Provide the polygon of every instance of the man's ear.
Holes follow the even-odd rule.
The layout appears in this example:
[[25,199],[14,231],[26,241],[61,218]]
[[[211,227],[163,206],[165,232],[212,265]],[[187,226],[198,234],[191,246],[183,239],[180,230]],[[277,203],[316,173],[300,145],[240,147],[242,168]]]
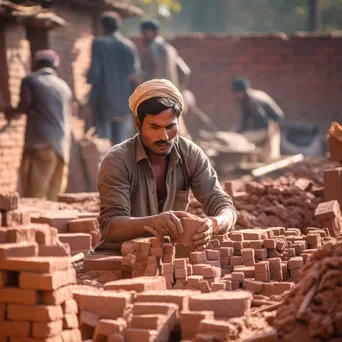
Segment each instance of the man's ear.
[[140,122],[139,118],[135,117],[134,122],[135,122],[135,126],[138,132],[139,131],[140,131],[141,126],[141,122]]

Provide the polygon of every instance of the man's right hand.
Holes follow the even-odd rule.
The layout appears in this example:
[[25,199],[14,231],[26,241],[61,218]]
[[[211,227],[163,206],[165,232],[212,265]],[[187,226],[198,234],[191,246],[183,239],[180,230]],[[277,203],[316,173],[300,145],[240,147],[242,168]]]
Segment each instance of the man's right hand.
[[182,224],[179,218],[187,216],[186,212],[180,211],[166,211],[156,216],[154,219],[152,228],[159,234],[162,236],[169,236],[175,240],[184,232]]

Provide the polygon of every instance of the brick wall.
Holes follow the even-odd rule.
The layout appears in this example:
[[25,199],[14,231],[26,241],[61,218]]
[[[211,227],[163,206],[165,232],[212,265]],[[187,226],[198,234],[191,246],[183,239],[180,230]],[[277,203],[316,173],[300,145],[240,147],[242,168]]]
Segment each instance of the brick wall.
[[[3,97],[6,102],[16,105],[19,99],[19,95],[21,79],[25,76],[30,69],[30,48],[26,36],[25,28],[14,23],[10,23],[3,27],[0,33],[0,45],[1,73],[0,90]],[[21,159],[23,144],[25,125],[25,117],[7,122],[1,112],[0,114],[0,191],[5,191],[16,190],[18,181],[18,173]]]
[[49,34],[49,47],[56,50],[61,58],[61,63],[59,71],[59,75],[74,89],[74,75],[73,64],[76,57],[76,53],[75,49],[79,44],[78,42],[92,34],[93,30],[93,13],[89,9],[80,7],[73,5],[57,3],[53,8],[56,13],[64,19],[66,20],[67,24],[63,27],[53,30]]
[[342,88],[342,36],[316,35],[311,34],[287,36],[282,34],[267,35],[263,34],[242,36],[240,39],[225,35],[209,35],[195,34],[177,37],[169,41],[178,49],[180,54],[192,69],[192,74],[190,88],[196,96],[199,105],[223,130],[239,124],[238,109],[230,93],[230,82],[234,75],[241,75],[249,77],[254,88],[265,91],[273,97],[285,112],[288,118],[292,120],[307,120],[320,125],[324,133],[334,119],[342,122],[341,94]]

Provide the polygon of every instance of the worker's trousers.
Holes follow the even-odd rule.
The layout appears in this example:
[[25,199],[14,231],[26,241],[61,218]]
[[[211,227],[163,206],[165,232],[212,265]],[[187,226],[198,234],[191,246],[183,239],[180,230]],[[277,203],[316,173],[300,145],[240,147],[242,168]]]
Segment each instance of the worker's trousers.
[[37,149],[25,151],[24,150],[21,167],[21,185],[24,198],[25,197],[34,197],[56,201],[59,193],[64,192],[67,184],[68,169],[63,160],[57,155],[53,149],[47,148],[42,149]]

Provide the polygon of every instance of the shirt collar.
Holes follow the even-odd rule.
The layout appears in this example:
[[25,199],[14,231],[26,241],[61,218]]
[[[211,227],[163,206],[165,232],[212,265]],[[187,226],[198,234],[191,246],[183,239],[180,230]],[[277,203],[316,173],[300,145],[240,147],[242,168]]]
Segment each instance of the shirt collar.
[[[148,159],[148,157],[145,149],[141,141],[141,140],[139,132],[135,137],[136,141],[136,163],[139,163],[141,160]],[[174,144],[170,154],[171,159],[175,161],[175,164],[182,161],[182,160],[179,149],[179,145],[178,140],[179,142],[179,137],[177,137]]]
[[57,75],[57,73],[55,69],[48,67],[45,67],[41,68],[37,71],[42,72],[48,73],[53,75]]

